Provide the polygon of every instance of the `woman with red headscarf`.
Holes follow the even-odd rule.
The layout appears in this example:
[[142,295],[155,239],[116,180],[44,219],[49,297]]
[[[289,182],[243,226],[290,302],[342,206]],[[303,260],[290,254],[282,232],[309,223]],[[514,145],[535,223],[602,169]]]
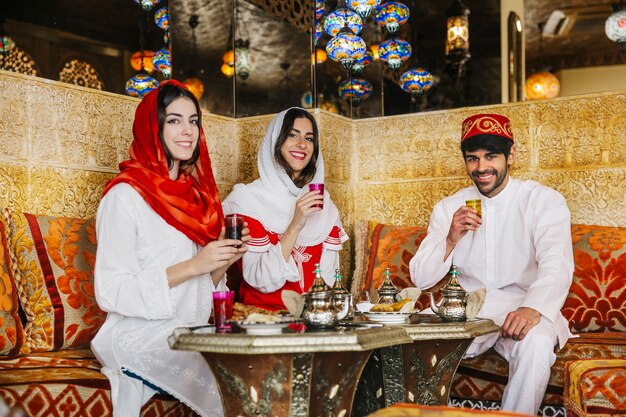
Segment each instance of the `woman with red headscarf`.
[[[220,395],[212,373],[200,353],[176,351],[169,348],[167,340],[175,328],[207,324],[212,308],[211,291],[226,290],[224,271],[244,254],[249,237],[245,229],[242,241],[224,239],[224,219],[201,124],[201,113],[197,100],[183,85],[175,81],[168,81],[146,95],[136,110],[129,160],[120,164],[120,174],[107,183],[97,214],[97,229],[98,245],[95,269],[95,293],[100,308],[108,313],[104,324],[92,342],[92,348],[110,382],[114,416],[139,416],[141,407],[156,393],[168,392],[203,416],[222,416],[223,410]],[[245,243],[238,249],[233,246]]]

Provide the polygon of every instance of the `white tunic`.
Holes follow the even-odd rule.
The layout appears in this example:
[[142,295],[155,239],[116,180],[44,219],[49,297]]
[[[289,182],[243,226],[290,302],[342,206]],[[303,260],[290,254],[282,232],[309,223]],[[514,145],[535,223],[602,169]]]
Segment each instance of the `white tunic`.
[[[554,326],[561,348],[571,335],[566,320],[560,312],[569,290],[574,269],[571,238],[570,213],[565,200],[559,193],[534,181],[521,181],[509,177],[509,182],[499,194],[491,198],[483,197],[473,185],[440,201],[433,210],[427,236],[410,262],[411,279],[416,286],[425,289],[432,287],[449,271],[452,261],[458,267],[460,282],[467,292],[483,287],[487,289],[485,302],[478,316],[491,319],[498,325],[502,325],[507,313],[521,307],[529,307],[535,309]],[[458,243],[445,262],[446,241],[453,215],[468,199],[482,199],[482,224],[476,232],[468,232]]]
[[[167,340],[175,328],[207,324],[212,308],[211,294],[215,287],[209,274],[198,276],[172,288],[168,284],[166,270],[169,266],[189,259],[197,253],[199,247],[182,233],[165,222],[130,185],[122,183],[114,186],[103,198],[97,212],[97,232],[98,244],[95,271],[95,291],[98,304],[108,314],[105,322],[92,342],[92,349],[103,367],[102,372],[110,379],[114,416],[139,416],[139,409],[155,392],[140,381],[122,374],[120,369],[125,368],[178,398],[203,416],[223,416],[221,399],[213,375],[200,353],[170,350]],[[218,286],[220,290],[227,289],[223,280]]]

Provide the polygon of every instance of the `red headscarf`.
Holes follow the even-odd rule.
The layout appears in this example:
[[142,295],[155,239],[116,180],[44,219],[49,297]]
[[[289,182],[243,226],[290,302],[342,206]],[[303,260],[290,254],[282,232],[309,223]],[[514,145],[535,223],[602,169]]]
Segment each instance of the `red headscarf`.
[[157,89],[148,93],[137,107],[133,127],[134,139],[129,148],[130,160],[122,162],[119,166],[121,172],[107,183],[103,195],[107,193],[114,185],[122,182],[127,183],[137,190],[147,203],[169,224],[197,243],[203,246],[219,237],[224,221],[218,190],[212,173],[211,164],[205,140],[204,131],[200,130],[198,143],[200,155],[194,167],[197,178],[183,170],[175,181],[170,178],[166,154],[158,134],[159,130],[157,103],[158,92],[163,85],[170,84],[186,89],[182,83],[174,80],[163,82]]

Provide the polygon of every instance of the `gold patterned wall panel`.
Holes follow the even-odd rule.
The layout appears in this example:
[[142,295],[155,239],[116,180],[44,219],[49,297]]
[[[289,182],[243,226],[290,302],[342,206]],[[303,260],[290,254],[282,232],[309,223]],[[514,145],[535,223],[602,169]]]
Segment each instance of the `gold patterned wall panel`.
[[239,148],[239,155],[238,172],[236,178],[238,183],[248,183],[258,178],[257,159],[258,148],[274,115],[245,118],[237,120],[236,135]]
[[0,207],[10,207],[25,210],[28,205],[29,192],[27,188],[28,184],[28,170],[26,166],[17,164],[11,165],[4,162],[0,162]]
[[0,101],[0,129],[2,141],[0,139],[0,158],[14,161],[26,159],[26,143],[25,139],[28,135],[29,123],[33,119],[29,119],[27,115],[27,105],[24,99],[25,95],[25,89],[22,83],[17,82],[13,82],[11,78],[7,79],[4,77],[0,76],[0,91],[2,91],[2,98]]
[[353,123],[351,119],[318,110],[315,114],[316,119],[318,123],[322,153],[324,158],[325,168],[325,178],[331,178],[335,181],[348,183],[351,182],[352,171],[353,139]]
[[214,176],[218,184],[232,184],[233,179],[236,178],[237,170],[238,149],[236,135],[236,125],[235,120],[223,117],[211,115],[204,115],[202,119],[202,124],[204,131],[213,169]]

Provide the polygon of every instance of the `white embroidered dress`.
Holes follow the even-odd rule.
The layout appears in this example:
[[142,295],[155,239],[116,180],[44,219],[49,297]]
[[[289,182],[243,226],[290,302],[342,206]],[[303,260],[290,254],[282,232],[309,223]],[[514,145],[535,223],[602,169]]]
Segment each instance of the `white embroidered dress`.
[[[95,291],[98,304],[108,314],[104,324],[92,342],[92,349],[103,366],[102,372],[110,379],[114,416],[139,416],[140,407],[156,392],[137,379],[122,374],[123,367],[173,395],[203,416],[223,416],[223,410],[220,395],[212,373],[200,353],[170,350],[167,340],[175,328],[207,324],[212,308],[211,292],[215,290],[211,277],[207,274],[186,281],[172,288],[168,284],[166,270],[169,266],[189,259],[197,253],[198,245],[162,219],[129,184],[122,183],[114,186],[101,201],[97,215],[97,231],[98,245],[95,270]],[[226,290],[225,280],[221,280],[217,289]]]

